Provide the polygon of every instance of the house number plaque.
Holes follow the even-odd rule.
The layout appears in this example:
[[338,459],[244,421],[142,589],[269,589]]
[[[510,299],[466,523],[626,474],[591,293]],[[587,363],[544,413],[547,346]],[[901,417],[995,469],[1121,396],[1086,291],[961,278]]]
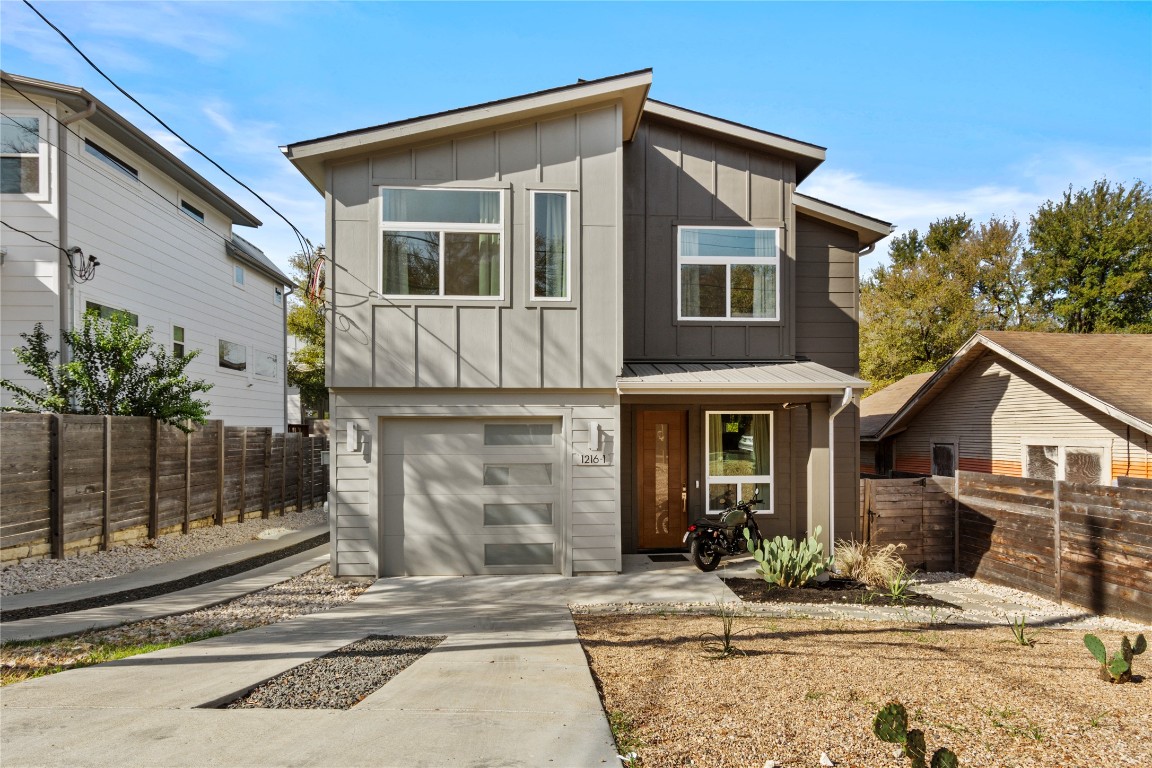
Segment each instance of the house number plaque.
[[584,452],[575,454],[576,464],[590,466],[612,466],[612,455],[604,452]]

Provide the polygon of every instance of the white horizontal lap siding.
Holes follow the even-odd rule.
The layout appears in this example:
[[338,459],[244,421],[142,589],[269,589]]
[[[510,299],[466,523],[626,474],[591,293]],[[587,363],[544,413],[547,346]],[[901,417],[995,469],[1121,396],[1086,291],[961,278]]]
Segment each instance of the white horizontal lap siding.
[[1067,444],[1082,441],[1088,445],[1108,445],[1112,456],[1111,470],[1116,470],[1120,458],[1145,472],[1151,458],[1144,442],[1147,437],[1009,361],[986,355],[970,367],[909,424],[908,429],[895,439],[895,455],[898,469],[900,456],[928,457],[930,444],[933,439],[954,438],[959,442],[960,469],[1019,476],[1021,472],[1021,446],[1025,443]]
[[[621,571],[620,490],[619,471],[621,446],[618,441],[618,406],[607,405],[598,407],[574,407],[570,443],[572,449],[570,522],[572,573],[615,572]],[[590,423],[599,423],[603,436],[603,450],[611,452],[612,464],[608,466],[587,466],[579,464],[579,453],[590,449]]]
[[[78,287],[73,321],[78,322],[87,301],[123,309],[138,315],[141,327],[153,327],[153,339],[171,349],[173,324],[185,328],[185,350],[202,350],[200,355],[188,368],[189,375],[214,385],[204,397],[210,402],[210,416],[234,425],[270,426],[279,431],[284,425],[284,389],[283,309],[274,303],[275,282],[247,265],[244,289],[233,286],[233,267],[237,262],[226,254],[225,240],[230,238],[231,224],[226,217],[194,198],[188,196],[170,179],[91,127],[83,123],[80,132],[139,171],[139,183],[85,151],[83,142],[71,136],[68,195],[68,240],[101,259],[95,280]],[[234,372],[218,366],[218,343],[220,338],[247,346],[248,371]],[[278,367],[276,378],[255,375],[255,361],[259,350],[277,355]],[[179,210],[181,198],[205,212],[204,225]],[[163,198],[143,185],[159,190]]]

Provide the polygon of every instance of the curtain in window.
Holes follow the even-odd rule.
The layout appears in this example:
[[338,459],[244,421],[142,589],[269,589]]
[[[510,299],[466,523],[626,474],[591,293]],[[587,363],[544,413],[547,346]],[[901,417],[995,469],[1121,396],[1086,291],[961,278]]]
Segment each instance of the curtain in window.
[[[776,273],[776,266],[762,265],[757,267],[753,283],[753,317],[762,318],[776,317],[776,297],[775,293]],[[757,230],[755,234],[755,257],[767,259],[775,256],[775,232],[770,230]]]
[[535,254],[534,295],[539,298],[564,298],[568,297],[567,274],[567,198],[565,194],[535,194],[535,221],[534,244]]
[[708,418],[708,428],[709,474],[715,474],[715,467],[716,463],[722,461],[723,455],[724,417],[720,414],[711,414]]
[[500,294],[500,234],[481,234],[479,238],[479,268],[478,273],[479,279],[476,296],[496,296]]
[[769,414],[758,414],[753,417],[751,428],[754,442],[754,471],[756,475],[771,476],[771,418]]

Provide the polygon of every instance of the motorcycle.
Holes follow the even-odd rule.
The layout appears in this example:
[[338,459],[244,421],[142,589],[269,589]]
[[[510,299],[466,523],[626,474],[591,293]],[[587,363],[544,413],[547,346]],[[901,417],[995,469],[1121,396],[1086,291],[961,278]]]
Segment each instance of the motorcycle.
[[715,570],[724,555],[735,555],[749,552],[749,540],[754,548],[759,546],[763,538],[755,518],[756,511],[752,505],[762,503],[757,493],[752,499],[737,502],[722,513],[718,521],[704,517],[689,526],[682,542],[689,547],[690,559],[701,571],[708,572]]

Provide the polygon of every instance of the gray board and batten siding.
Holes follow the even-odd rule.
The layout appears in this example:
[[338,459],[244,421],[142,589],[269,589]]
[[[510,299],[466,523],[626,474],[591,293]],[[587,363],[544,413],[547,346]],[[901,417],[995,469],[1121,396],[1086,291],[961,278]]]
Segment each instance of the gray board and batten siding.
[[[350,331],[330,334],[329,383],[332,388],[614,388],[621,358],[618,342],[621,232],[619,199],[622,185],[622,106],[614,105],[513,124],[397,152],[365,156],[331,166],[330,254],[335,264],[330,280],[338,316],[336,323]],[[503,191],[504,297],[471,300],[431,297],[379,298],[381,246],[379,188],[383,186],[451,187]],[[532,190],[568,191],[571,196],[572,274],[570,301],[532,301],[531,296],[530,202]]]

